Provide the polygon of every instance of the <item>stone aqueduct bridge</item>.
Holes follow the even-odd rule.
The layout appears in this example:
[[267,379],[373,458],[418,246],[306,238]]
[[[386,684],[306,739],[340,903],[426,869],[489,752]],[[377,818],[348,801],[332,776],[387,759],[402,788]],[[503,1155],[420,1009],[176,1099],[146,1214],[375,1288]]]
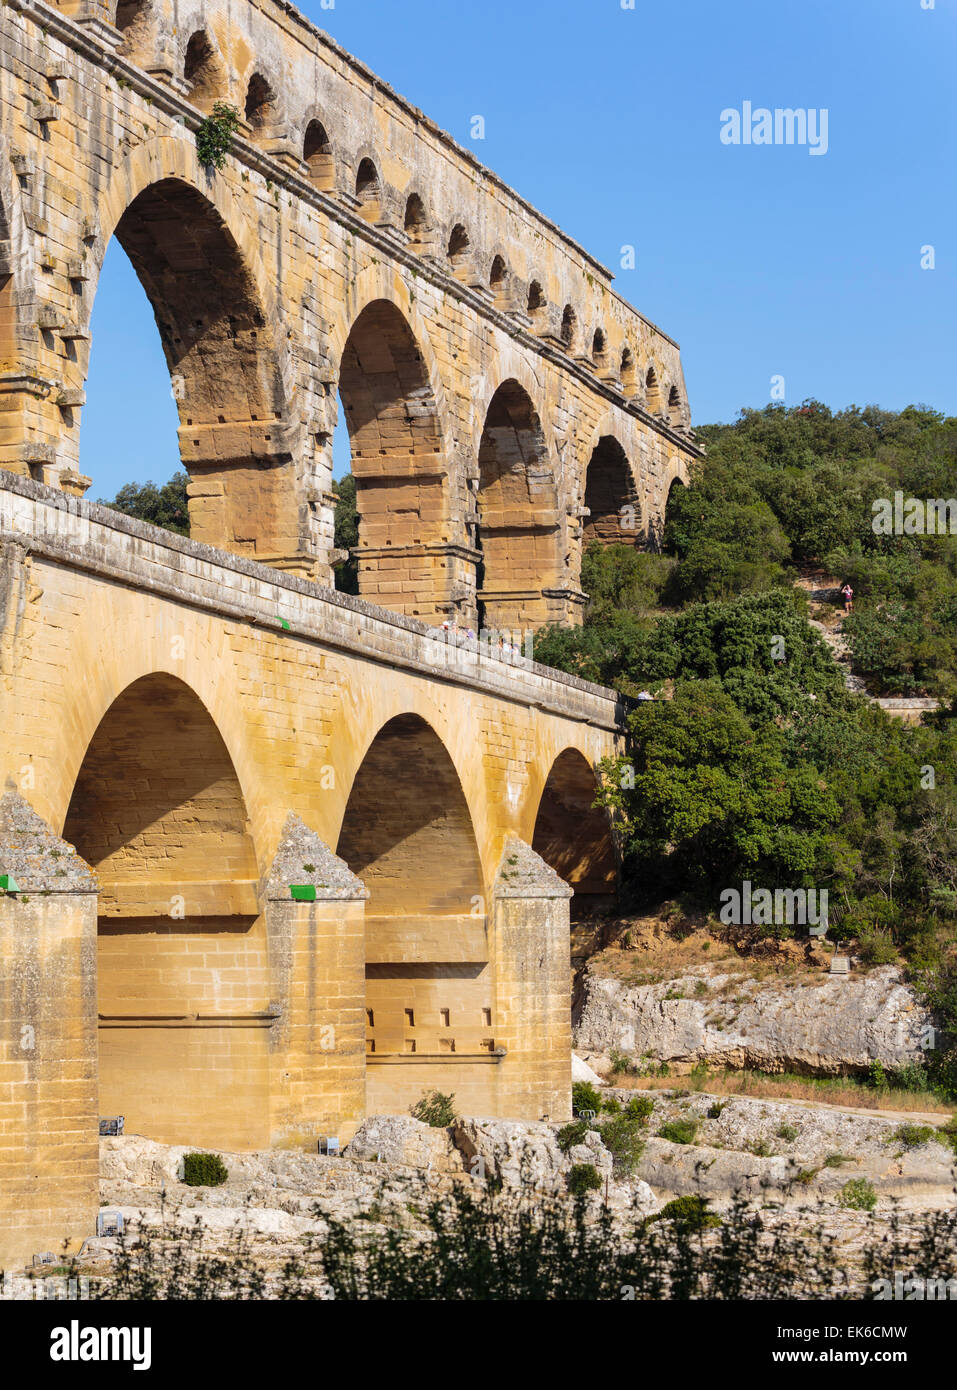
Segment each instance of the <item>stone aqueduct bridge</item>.
[[[617,297],[606,271],[408,104],[284,4],[8,3],[0,11],[0,770],[0,1079],[0,1265],[93,1229],[97,1115],[125,1114],[128,1130],[171,1142],[238,1148],[348,1137],[366,1112],[401,1110],[436,1085],[471,1112],[559,1119],[569,1114],[569,901],[607,897],[616,872],[608,826],[591,808],[597,760],[615,749],[621,714],[613,694],[537,666],[443,643],[433,625],[446,616],[510,629],[579,618],[582,543],[655,537],[669,489],[695,455],[677,346]],[[180,414],[180,454],[190,474],[190,541],[84,502],[78,445],[96,280],[111,236],[128,252],[155,310]],[[349,424],[360,514],[358,600],[334,592],[331,448],[338,394]],[[216,99],[246,114],[223,171],[199,166],[193,131]]]

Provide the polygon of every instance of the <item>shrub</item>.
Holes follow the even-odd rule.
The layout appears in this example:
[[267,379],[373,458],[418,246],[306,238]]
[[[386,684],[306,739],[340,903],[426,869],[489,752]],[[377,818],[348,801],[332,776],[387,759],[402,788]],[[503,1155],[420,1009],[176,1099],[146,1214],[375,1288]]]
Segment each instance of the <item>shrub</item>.
[[658,1137],[662,1138],[676,1144],[688,1145],[693,1144],[698,1132],[700,1121],[695,1118],[686,1118],[664,1122],[658,1132]]
[[194,1152],[184,1155],[184,1171],[183,1182],[187,1185],[195,1187],[206,1186],[213,1187],[223,1185],[228,1179],[228,1170],[219,1155],[206,1152]]
[[624,1113],[631,1118],[644,1122],[654,1113],[654,1100],[648,1096],[633,1096],[627,1103]]
[[808,1186],[817,1176],[821,1169],[814,1169],[802,1169],[794,1176],[794,1182],[803,1186]]
[[611,1152],[613,1160],[613,1168],[616,1174],[627,1176],[633,1173],[639,1162],[644,1148],[644,1142],[641,1136],[643,1120],[625,1113],[615,1116],[601,1126],[600,1132],[603,1144]]
[[686,1195],[667,1202],[659,1212],[648,1218],[649,1222],[664,1220],[672,1221],[684,1231],[697,1230],[722,1226],[721,1218],[708,1210],[709,1199],[694,1195]]
[[589,1163],[573,1165],[567,1177],[567,1187],[570,1194],[575,1197],[582,1197],[592,1191],[600,1191],[602,1186],[602,1180],[595,1165]]
[[943,1125],[938,1128],[937,1135],[940,1142],[948,1143],[954,1151],[955,1157],[957,1157],[957,1115],[955,1115]]
[[556,1141],[561,1152],[567,1154],[574,1147],[582,1143],[589,1131],[589,1123],[584,1120],[578,1120],[564,1126],[559,1130],[556,1136]]
[[602,1097],[592,1083],[585,1081],[574,1083],[572,1089],[573,1113],[578,1114],[584,1111],[591,1111],[596,1115],[602,1110]]
[[456,1117],[454,1105],[455,1094],[446,1095],[436,1090],[424,1093],[420,1099],[411,1106],[409,1112],[412,1117],[432,1127],[445,1128],[452,1124]]
[[902,1145],[905,1150],[915,1149],[937,1138],[938,1131],[933,1126],[904,1123],[899,1126],[888,1139],[888,1143],[896,1142]]
[[854,1210],[867,1211],[873,1211],[877,1204],[877,1194],[872,1184],[865,1179],[850,1179],[841,1189],[839,1200],[843,1207]]
[[581,1202],[525,1190],[494,1190],[469,1182],[426,1202],[419,1231],[324,1213],[327,1228],[321,1241],[306,1241],[298,1258],[269,1271],[253,1257],[247,1231],[232,1234],[226,1256],[206,1248],[201,1227],[141,1227],[136,1241],[122,1244],[104,1277],[94,1279],[93,1297],[105,1301],[212,1300],[315,1300],[325,1287],[336,1301],[516,1301],[620,1302],[627,1287],[635,1301],[829,1300],[874,1297],[867,1289],[890,1269],[926,1269],[945,1279],[957,1276],[957,1210],[889,1215],[887,1226],[863,1231],[852,1272],[835,1252],[827,1227],[827,1208],[818,1203],[798,1229],[782,1228],[774,1217],[737,1199],[722,1215],[723,1228],[677,1239],[674,1220],[649,1221],[639,1210],[623,1213],[620,1220],[599,1203],[597,1213]]
[[236,108],[223,101],[217,101],[213,106],[211,113],[199,125],[196,132],[196,143],[200,164],[222,170],[232,142],[232,138],[240,123],[240,114]]
[[718,1119],[730,1102],[724,1101],[716,1101],[711,1104],[707,1112],[707,1118],[712,1119]]
[[854,1159],[839,1153],[835,1153],[827,1156],[824,1160],[824,1166],[828,1168],[838,1168],[842,1166],[855,1161]]
[[620,1074],[630,1074],[634,1069],[634,1065],[629,1057],[621,1051],[616,1050],[612,1050],[610,1054],[610,1059],[613,1072]]
[[614,1115],[621,1113],[622,1107],[620,1102],[614,1097],[603,1098],[602,1105],[602,1109],[605,1113]]
[[857,954],[864,965],[871,967],[892,964],[898,961],[899,955],[893,939],[889,933],[877,931],[862,938],[859,943]]
[[789,1123],[782,1123],[776,1131],[777,1137],[787,1142],[792,1142],[798,1137],[799,1131],[798,1127]]

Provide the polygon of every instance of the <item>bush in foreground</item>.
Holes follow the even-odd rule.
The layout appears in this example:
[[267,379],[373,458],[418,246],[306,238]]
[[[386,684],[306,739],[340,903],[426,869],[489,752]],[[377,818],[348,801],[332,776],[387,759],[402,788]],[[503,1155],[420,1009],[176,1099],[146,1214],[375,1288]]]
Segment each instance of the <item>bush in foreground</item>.
[[113,1274],[95,1286],[94,1297],[107,1300],[254,1299],[372,1301],[474,1301],[765,1300],[800,1299],[820,1301],[868,1299],[873,1282],[899,1271],[906,1278],[932,1270],[939,1279],[957,1278],[957,1211],[893,1216],[886,1222],[869,1216],[855,1248],[855,1269],[849,1272],[827,1224],[834,1207],[806,1207],[798,1226],[782,1223],[777,1214],[735,1202],[712,1227],[703,1203],[685,1198],[649,1222],[637,1207],[622,1219],[600,1204],[597,1211],[581,1196],[573,1200],[469,1184],[430,1201],[393,1224],[383,1224],[381,1204],[364,1219],[341,1220],[325,1213],[326,1233],[277,1273],[267,1274],[251,1255],[246,1236],[238,1229],[231,1249],[219,1255],[205,1252],[200,1224],[187,1231],[172,1223],[122,1246]]

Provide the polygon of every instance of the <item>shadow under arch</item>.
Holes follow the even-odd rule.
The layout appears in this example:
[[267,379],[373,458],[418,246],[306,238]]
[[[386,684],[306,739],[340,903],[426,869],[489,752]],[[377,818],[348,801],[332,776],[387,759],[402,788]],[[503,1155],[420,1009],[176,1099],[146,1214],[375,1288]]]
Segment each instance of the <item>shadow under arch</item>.
[[594,769],[578,750],[570,748],[561,753],[553,763],[541,795],[535,822],[532,847],[575,891],[570,910],[574,920],[596,911],[605,911],[615,907],[617,884],[617,858],[610,822],[606,812],[593,806],[598,783]]
[[450,541],[449,499],[438,402],[422,348],[402,310],[386,298],[369,301],[356,316],[342,351],[338,386],[350,439],[359,528],[357,553],[359,596],[406,615],[433,621],[449,608],[450,573],[443,553]]
[[403,1113],[427,1086],[426,1059],[442,1056],[451,1066],[469,1068],[478,1057],[486,1060],[494,1045],[493,984],[482,868],[470,811],[453,761],[435,730],[419,715],[405,714],[390,719],[371,742],[352,784],[336,851],[371,892],[366,908],[366,974],[368,1113]]
[[594,543],[604,546],[615,544],[637,545],[644,540],[640,503],[628,457],[621,443],[614,436],[604,435],[596,444],[586,468],[584,505],[589,514],[584,518],[582,538],[583,549]]
[[554,616],[547,591],[559,589],[561,573],[560,532],[557,489],[542,423],[528,392],[516,379],[507,379],[497,388],[488,406],[479,446],[479,482],[475,544],[481,555],[477,578],[480,626],[495,629],[520,629],[540,626]]
[[125,206],[111,231],[131,261],[154,312],[180,420],[178,435],[181,460],[190,477],[190,528],[192,539],[266,562],[286,562],[298,553],[298,517],[295,472],[284,413],[284,391],[273,325],[250,264],[219,209],[187,179],[170,175],[146,183]]
[[267,941],[257,898],[257,860],[239,780],[223,738],[205,705],[190,687],[171,675],[159,673],[136,679],[114,699],[95,732],[81,764],[66,817],[64,835],[99,875],[98,974],[100,1114],[124,1114],[127,1130],[164,1142],[254,1148],[268,1142],[268,1031],[264,1024],[271,996]]

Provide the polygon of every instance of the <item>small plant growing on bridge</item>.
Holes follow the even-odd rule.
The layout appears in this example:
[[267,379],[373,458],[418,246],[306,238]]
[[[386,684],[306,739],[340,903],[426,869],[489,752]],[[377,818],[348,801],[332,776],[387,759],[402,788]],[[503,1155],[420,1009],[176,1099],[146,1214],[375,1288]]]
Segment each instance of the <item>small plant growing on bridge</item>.
[[575,1197],[583,1197],[592,1191],[600,1191],[602,1186],[602,1180],[595,1165],[588,1163],[572,1165],[567,1177],[567,1187],[569,1194]]
[[202,121],[196,131],[196,144],[200,161],[204,166],[222,170],[231,146],[233,136],[240,125],[240,114],[236,108],[224,101],[217,101],[212,108],[211,114]]
[[223,1185],[228,1179],[228,1170],[219,1155],[206,1152],[195,1152],[184,1155],[184,1173],[183,1180],[186,1185],[197,1187],[202,1186],[213,1187]]
[[454,1105],[454,1094],[447,1095],[435,1090],[424,1093],[420,1099],[411,1106],[409,1112],[413,1118],[432,1127],[445,1128],[452,1124],[456,1117]]

